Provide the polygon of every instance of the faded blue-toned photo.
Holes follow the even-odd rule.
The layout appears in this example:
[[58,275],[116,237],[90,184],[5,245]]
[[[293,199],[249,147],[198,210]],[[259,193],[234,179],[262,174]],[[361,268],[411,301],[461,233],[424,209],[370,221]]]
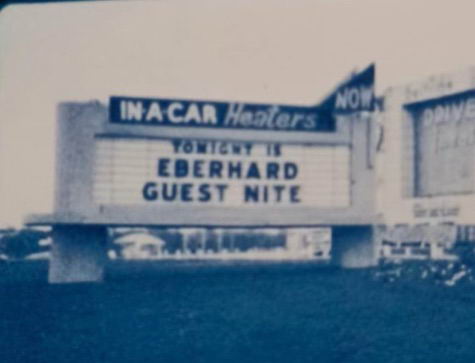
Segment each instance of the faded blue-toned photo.
[[117,0],[53,1],[12,0],[0,5],[0,362],[333,362],[338,363],[471,362],[475,356],[475,174],[475,51],[470,47],[475,6],[470,1],[303,1],[121,1]]

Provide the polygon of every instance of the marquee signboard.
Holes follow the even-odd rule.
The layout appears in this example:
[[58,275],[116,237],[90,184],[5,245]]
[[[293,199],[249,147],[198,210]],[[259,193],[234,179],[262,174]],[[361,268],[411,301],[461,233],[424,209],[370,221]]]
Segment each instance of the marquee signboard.
[[235,207],[250,206],[289,206],[294,205],[320,207],[348,207],[350,202],[349,183],[349,148],[345,146],[307,146],[291,144],[185,139],[153,139],[100,138],[96,142],[96,156],[93,191],[95,204],[103,204],[154,205],[158,207],[170,205],[231,206]]
[[113,227],[285,228],[311,228],[324,226],[332,228],[332,260],[338,265],[348,267],[366,267],[374,265],[374,225],[377,221],[374,199],[374,171],[372,167],[371,116],[365,111],[372,111],[374,104],[374,65],[340,85],[324,102],[312,107],[233,102],[197,101],[165,98],[111,97],[108,106],[97,101],[59,103],[56,154],[56,177],[54,211],[51,215],[34,215],[27,218],[26,225],[52,226],[52,253],[48,276],[50,282],[102,281],[107,256],[108,228]]
[[179,99],[112,96],[107,106],[98,102],[78,103],[63,103],[59,105],[55,213],[55,222],[78,224],[84,223],[112,225],[265,226],[299,226],[345,224],[367,224],[373,220],[372,207],[373,174],[369,160],[369,119],[354,117],[351,112],[371,110],[373,101],[372,88],[374,69],[370,67],[335,89],[332,97],[313,107],[234,102],[196,101]]

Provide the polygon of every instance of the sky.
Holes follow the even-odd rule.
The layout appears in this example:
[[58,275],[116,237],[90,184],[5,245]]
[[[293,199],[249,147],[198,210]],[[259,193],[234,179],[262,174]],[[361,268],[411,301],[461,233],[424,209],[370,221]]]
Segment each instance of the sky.
[[86,101],[94,99],[107,102],[109,95],[119,95],[305,105],[315,105],[351,72],[375,61],[377,93],[381,93],[388,87],[420,79],[429,75],[459,70],[475,64],[475,48],[473,44],[475,3],[470,0],[441,1],[437,0],[320,0],[306,1],[262,0],[257,2],[248,0],[165,0],[161,1],[117,1],[16,5],[6,7],[0,13],[0,227],[21,225],[27,213],[52,213],[54,187],[55,119],[56,105],[62,101]]

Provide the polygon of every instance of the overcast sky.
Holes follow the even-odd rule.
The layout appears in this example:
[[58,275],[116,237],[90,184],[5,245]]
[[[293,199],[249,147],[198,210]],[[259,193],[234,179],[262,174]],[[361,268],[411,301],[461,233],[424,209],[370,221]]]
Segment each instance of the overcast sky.
[[166,1],[115,1],[82,3],[18,5],[5,8],[0,15],[0,226],[20,226],[24,215],[34,212],[51,212],[54,184],[55,108],[59,101],[98,99],[105,102],[113,94],[139,96],[314,105],[352,70],[363,68],[371,62],[376,62],[376,79],[378,93],[389,86],[414,80],[435,73],[457,70],[475,64],[475,3],[471,1],[406,0],[246,1],[206,0]]

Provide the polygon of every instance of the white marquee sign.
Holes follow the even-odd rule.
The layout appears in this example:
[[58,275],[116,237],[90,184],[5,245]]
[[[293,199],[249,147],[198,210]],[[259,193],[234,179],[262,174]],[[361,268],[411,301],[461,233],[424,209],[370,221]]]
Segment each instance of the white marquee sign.
[[95,157],[93,191],[93,201],[99,205],[168,205],[172,204],[212,206],[251,206],[294,205],[337,208],[350,206],[350,151],[348,146],[303,145],[279,143],[259,143],[247,141],[229,141],[178,139],[123,138],[97,138],[95,144]]

